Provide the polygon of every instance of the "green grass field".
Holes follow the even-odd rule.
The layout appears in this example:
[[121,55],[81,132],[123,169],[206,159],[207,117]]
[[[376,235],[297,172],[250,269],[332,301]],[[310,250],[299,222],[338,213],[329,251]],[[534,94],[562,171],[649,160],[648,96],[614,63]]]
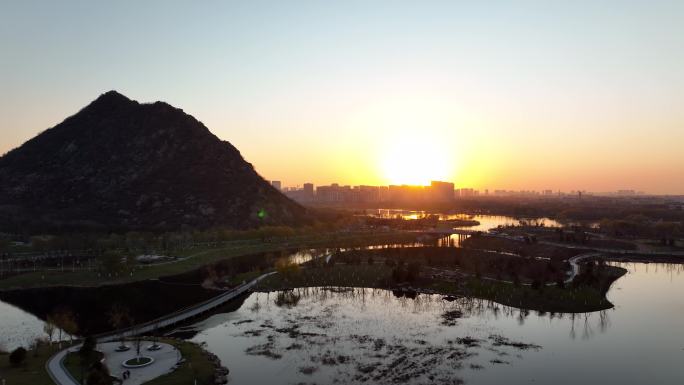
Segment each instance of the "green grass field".
[[[177,385],[194,384],[197,379],[196,385],[214,385],[214,365],[197,345],[183,341],[163,339],[160,341],[176,346],[181,352],[186,361],[175,371],[146,383],[150,385]],[[45,362],[59,350],[56,344],[49,346],[42,346],[35,351],[29,351],[25,362],[17,367],[10,366],[8,353],[0,352],[0,380],[5,380],[5,385],[55,385],[45,369]],[[81,379],[81,359],[77,353],[69,353],[65,359],[64,364],[75,379]]]
[[[432,290],[445,295],[466,295],[525,309],[552,312],[568,312],[577,313],[610,309],[613,305],[606,299],[604,291],[597,288],[583,286],[578,288],[559,288],[554,285],[545,287],[541,290],[525,286],[518,286],[508,283],[477,279],[473,277],[461,282],[453,282],[423,278],[411,284],[412,286]],[[391,279],[392,268],[382,264],[368,265],[364,263],[359,265],[340,265],[302,269],[298,272],[286,275],[278,274],[271,276],[260,282],[256,289],[266,291],[305,287],[330,286],[382,288],[389,289],[394,286]],[[606,278],[611,282],[620,277],[625,272],[616,270],[608,273],[612,275]]]
[[471,279],[466,283],[464,294],[494,301],[501,304],[528,310],[534,310],[547,312],[580,313],[604,310],[613,307],[601,290],[591,287],[567,288],[559,288],[555,285],[545,286],[542,290],[534,289],[529,286],[517,286],[507,283],[494,282]]
[[93,356],[87,358],[85,362],[83,362],[81,356],[77,353],[68,353],[63,362],[64,366],[74,379],[80,381],[87,376],[87,372],[88,368],[93,362],[101,360],[103,356],[102,353],[94,352]]
[[363,287],[378,288],[388,287],[391,283],[391,268],[384,265],[378,264],[370,265],[364,264],[362,265],[336,265],[332,267],[305,268],[296,273],[289,274],[285,275],[281,274],[276,274],[268,277],[258,284],[256,289],[266,291],[300,287],[331,286]]
[[9,354],[4,353],[0,353],[0,378],[5,380],[6,385],[21,385],[25,384],[36,385],[54,385],[45,368],[46,362],[58,349],[56,344],[51,346],[41,346],[35,351],[29,351],[27,355],[26,360],[20,367],[12,367],[9,363]]
[[[186,361],[175,371],[147,382],[146,385],[178,385],[195,384],[195,379],[197,385],[214,385],[214,365],[203,352],[199,346],[185,341],[169,340],[163,339],[161,342],[169,343],[177,347]],[[229,366],[229,363],[223,363],[224,366]]]
[[192,249],[179,254],[180,260],[170,263],[137,267],[130,273],[112,277],[94,272],[81,271],[71,272],[34,272],[8,277],[0,280],[0,290],[53,286],[94,286],[106,284],[119,284],[140,281],[178,274],[193,270],[214,262],[238,256],[296,248],[337,247],[352,247],[356,246],[407,242],[415,240],[415,235],[406,233],[362,233],[360,234],[328,234],[296,239],[296,241],[286,240],[267,242],[256,241],[232,245],[228,247],[212,249]]

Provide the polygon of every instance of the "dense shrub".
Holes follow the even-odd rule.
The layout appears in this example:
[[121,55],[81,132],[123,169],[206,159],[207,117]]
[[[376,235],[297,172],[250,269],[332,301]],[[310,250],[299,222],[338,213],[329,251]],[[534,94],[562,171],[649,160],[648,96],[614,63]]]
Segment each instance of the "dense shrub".
[[82,356],[86,357],[91,355],[94,351],[97,343],[94,337],[90,336],[89,336],[85,338],[85,339],[79,352]]
[[109,371],[108,371],[107,367],[99,362],[95,362],[92,366],[87,376],[87,384],[92,385],[111,385],[112,383]]
[[9,361],[12,366],[18,366],[25,362],[27,354],[26,348],[20,347],[11,352],[9,356]]

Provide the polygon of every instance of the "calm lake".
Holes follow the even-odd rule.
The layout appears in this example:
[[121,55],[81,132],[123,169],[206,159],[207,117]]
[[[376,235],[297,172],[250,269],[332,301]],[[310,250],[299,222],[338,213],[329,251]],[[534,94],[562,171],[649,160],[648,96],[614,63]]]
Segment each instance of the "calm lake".
[[0,301],[0,349],[7,350],[11,350],[17,347],[22,346],[28,347],[32,341],[38,338],[44,337],[43,328],[44,322],[35,316],[16,307],[10,304]]
[[[518,225],[520,220],[511,216],[491,215],[482,215],[478,214],[474,215],[464,214],[447,214],[437,213],[436,215],[442,220],[453,220],[457,219],[468,220],[475,220],[481,223],[474,226],[464,226],[463,228],[479,231],[486,231],[501,226]],[[395,218],[400,217],[404,219],[418,219],[431,214],[431,212],[423,211],[396,209],[379,209],[375,210],[366,210],[366,215],[382,218]],[[549,227],[559,227],[563,225],[554,219],[546,218],[539,218],[538,221]]]
[[[216,315],[194,326],[198,333],[192,340],[203,343],[231,369],[231,382],[240,384],[293,383],[405,383],[418,384],[437,383],[500,384],[503,378],[507,384],[565,384],[592,383],[645,384],[684,384],[684,323],[684,284],[682,264],[622,264],[630,272],[614,284],[608,297],[616,306],[612,310],[586,314],[541,314],[465,298],[449,302],[436,295],[420,295],[415,299],[397,298],[390,291],[365,289],[303,289],[286,295],[275,293],[253,293],[237,311]],[[463,317],[455,319],[443,317],[460,313]]]

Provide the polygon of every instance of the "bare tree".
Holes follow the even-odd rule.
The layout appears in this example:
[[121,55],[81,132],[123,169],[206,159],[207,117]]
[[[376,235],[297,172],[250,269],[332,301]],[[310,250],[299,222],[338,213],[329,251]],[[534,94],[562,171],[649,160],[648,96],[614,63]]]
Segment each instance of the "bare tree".
[[125,347],[125,339],[124,334],[121,329],[126,325],[130,323],[131,318],[128,309],[122,305],[116,304],[110,310],[108,314],[109,318],[109,322],[112,327],[116,330],[120,332],[120,339],[121,343],[120,347]]
[[74,314],[69,310],[64,308],[60,308],[53,314],[52,318],[54,323],[57,327],[58,337],[58,345],[61,350],[61,344],[63,332],[66,332],[70,334],[70,338],[73,338],[70,333],[76,333],[78,328],[76,323]]
[[52,316],[48,316],[43,326],[43,330],[47,335],[49,344],[51,345],[54,334],[56,330],[56,327],[53,319]]
[[139,361],[141,356],[141,351],[143,339],[141,335],[137,331],[133,334],[135,334],[134,341],[134,345],[136,352],[136,357]]
[[39,337],[35,337],[37,338],[32,339],[30,343],[30,348],[29,350],[33,352],[34,357],[38,357],[39,353],[38,351],[40,347],[43,343],[43,340]]
[[78,332],[78,324],[75,316],[73,312],[69,310],[64,309],[59,313],[58,322],[58,326],[60,327],[60,331],[62,330],[69,334],[70,344],[73,344],[73,338]]
[[152,341],[153,343],[151,347],[151,350],[157,350],[161,347],[158,343],[159,339],[159,331],[161,326],[159,321],[158,320],[155,324],[153,333],[152,337]]

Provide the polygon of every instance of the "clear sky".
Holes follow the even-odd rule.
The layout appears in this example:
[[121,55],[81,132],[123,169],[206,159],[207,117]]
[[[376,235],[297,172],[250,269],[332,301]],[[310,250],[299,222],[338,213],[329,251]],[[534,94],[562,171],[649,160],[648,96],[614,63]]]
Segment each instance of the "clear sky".
[[684,1],[599,1],[397,1],[51,1],[9,0],[0,2],[0,152],[7,151],[72,114],[107,90],[114,89],[140,102],[164,100],[195,116],[220,138],[231,141],[265,178],[282,180],[285,185],[338,182],[351,184],[422,183],[434,178],[452,180],[459,187],[604,191],[629,188],[658,193],[684,193]]

